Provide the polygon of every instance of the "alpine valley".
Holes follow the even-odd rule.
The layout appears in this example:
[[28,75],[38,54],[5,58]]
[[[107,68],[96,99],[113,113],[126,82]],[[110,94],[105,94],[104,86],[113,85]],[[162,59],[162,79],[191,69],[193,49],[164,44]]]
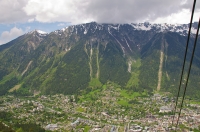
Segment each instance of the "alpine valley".
[[[0,46],[0,95],[11,93],[24,96],[42,94],[57,94],[61,93],[67,95],[78,94],[96,89],[101,89],[104,84],[110,83],[114,83],[127,90],[141,92],[145,91],[149,93],[156,91],[171,92],[169,93],[177,94],[183,60],[184,56],[189,24],[176,25],[168,24],[151,24],[147,22],[135,24],[101,24],[94,22],[71,26],[47,34],[38,30],[33,31],[23,35],[5,44]],[[187,91],[187,95],[193,98],[200,98],[200,92],[199,88],[200,84],[200,42],[198,41]],[[193,23],[191,34],[191,38],[189,46],[185,69],[188,70],[188,66],[194,41],[194,34],[196,33],[197,23]],[[186,81],[186,73],[183,80]]]

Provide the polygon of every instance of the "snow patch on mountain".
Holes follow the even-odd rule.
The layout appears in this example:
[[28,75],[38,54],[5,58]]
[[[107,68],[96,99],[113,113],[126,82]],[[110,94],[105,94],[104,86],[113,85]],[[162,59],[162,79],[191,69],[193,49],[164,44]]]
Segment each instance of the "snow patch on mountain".
[[146,30],[147,31],[152,29],[151,25],[148,25],[148,26],[143,23],[138,23],[140,24],[131,24],[132,27],[136,30]]
[[37,39],[43,39],[40,37],[44,37],[48,35],[48,33],[44,31],[40,30],[35,30],[31,31],[25,34],[34,34],[32,35],[39,38]]
[[[69,29],[70,33],[74,33],[79,34],[79,33],[84,34],[86,35],[88,32],[93,33],[97,32],[95,31],[108,30],[108,26],[109,28],[109,30],[113,29],[119,32],[119,29],[128,27],[130,32],[131,30],[140,31],[153,31],[154,33],[157,32],[166,32],[170,31],[171,32],[175,32],[183,36],[187,36],[189,27],[189,24],[169,24],[165,23],[159,24],[152,24],[148,22],[140,23],[121,24],[105,24],[93,22],[89,23],[82,24],[76,25],[74,25],[64,28],[60,30],[58,30],[63,32],[68,29]],[[197,27],[193,25],[191,29],[191,33],[194,34],[196,33]],[[45,32],[41,32],[41,34],[43,33]]]
[[191,33],[196,34],[197,30],[197,28],[196,30],[193,26],[191,29]]
[[118,28],[118,24],[117,27],[111,25],[110,27],[118,31],[119,31]]
[[[135,29],[133,30],[144,30],[146,31],[151,30],[155,30],[157,32],[168,32],[166,31],[176,32],[180,34],[181,35],[186,36],[188,34],[189,26],[188,24],[166,24],[168,23],[160,24],[151,24],[147,22],[143,23],[141,23],[135,24],[137,23],[133,23],[129,24]],[[191,29],[191,33],[194,34],[195,34],[197,29],[193,26]]]
[[84,34],[87,34],[87,30],[85,28]]
[[63,32],[67,29],[69,28],[67,27],[61,29]]
[[44,35],[45,34],[49,34],[47,32],[40,30],[36,30],[37,32]]

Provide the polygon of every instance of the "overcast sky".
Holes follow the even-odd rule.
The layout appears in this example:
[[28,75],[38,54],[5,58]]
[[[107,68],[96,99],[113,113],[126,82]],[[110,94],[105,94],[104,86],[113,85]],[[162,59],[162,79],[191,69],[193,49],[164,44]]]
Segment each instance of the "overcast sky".
[[[57,29],[60,29],[69,25],[76,24],[84,23],[94,21],[101,23],[136,23],[143,22],[147,21],[153,23],[189,23],[193,1],[194,0],[0,0],[1,9],[0,12],[0,44],[3,44],[25,33],[35,29],[44,30],[42,31],[50,32]],[[200,14],[200,0],[197,0],[195,11],[194,21],[198,21]]]

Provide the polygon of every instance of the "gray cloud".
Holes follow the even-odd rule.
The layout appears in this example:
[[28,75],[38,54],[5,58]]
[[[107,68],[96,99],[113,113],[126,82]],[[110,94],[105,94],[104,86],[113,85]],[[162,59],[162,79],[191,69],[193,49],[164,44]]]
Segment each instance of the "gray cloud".
[[1,9],[0,12],[0,23],[3,24],[10,23],[21,22],[26,21],[33,16],[27,16],[25,12],[21,9],[27,4],[27,1],[25,0],[0,0]]
[[[142,22],[146,21],[160,23],[189,23],[193,0],[111,0],[55,0],[0,0],[1,9],[0,12],[0,24],[5,24],[36,21],[41,22],[71,22],[72,24],[76,24],[94,21],[101,23],[127,23]],[[15,27],[9,31],[1,31],[0,38],[0,45],[24,33],[24,31]],[[197,21],[200,15],[200,1],[197,0],[194,19]]]
[[[121,23],[128,22],[139,22],[147,20],[152,21],[153,21],[157,18],[162,17],[166,17],[172,14],[173,13],[177,13],[181,11],[183,10],[181,9],[188,9],[192,8],[192,5],[193,1],[189,0],[184,2],[183,0],[122,0],[115,0],[111,1],[105,0],[90,0],[89,4],[87,7],[85,14],[88,14],[93,17],[99,22],[113,22],[118,23],[123,22]],[[198,2],[198,6],[199,4],[200,2]]]
[[[193,2],[193,0],[185,0],[184,4],[181,5],[182,8],[186,8],[192,10]],[[200,8],[200,1],[198,0],[196,0],[196,3],[195,10],[198,10],[199,12]]]
[[[159,22],[160,20],[165,21],[165,16],[170,23],[172,19],[174,23],[175,22],[181,22],[180,18],[181,19],[187,19],[189,15],[189,10],[191,10],[193,2],[192,0],[111,0],[113,1],[107,0],[47,0],[0,0],[1,9],[0,14],[1,15],[0,19],[0,23],[6,23],[25,22],[29,21],[34,20],[41,22],[54,22],[59,21],[66,22],[70,22],[73,24],[95,21],[102,23],[119,23],[142,22],[146,21],[155,22],[153,21]],[[199,13],[195,16],[198,20],[200,13],[200,1],[197,1],[196,10]],[[186,11],[187,17],[181,18],[181,16],[178,16],[179,14],[183,15]]]

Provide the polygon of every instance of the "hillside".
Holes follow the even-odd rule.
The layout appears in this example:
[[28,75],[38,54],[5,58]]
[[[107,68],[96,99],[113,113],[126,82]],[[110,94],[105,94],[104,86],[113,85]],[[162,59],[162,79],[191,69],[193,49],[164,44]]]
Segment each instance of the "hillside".
[[[150,92],[155,91],[169,91],[176,94],[184,54],[187,35],[187,24],[179,25],[142,23],[138,24],[100,24],[93,22],[91,23],[76,25],[72,26],[46,34],[36,31],[30,32],[6,44],[0,46],[0,58],[1,62],[0,69],[0,94],[3,95],[9,92],[19,95],[29,95],[41,93],[46,94],[54,94],[58,93],[71,94],[75,94],[86,89],[99,88],[108,81],[113,82],[127,89],[131,89],[135,91],[143,91],[144,89]],[[194,97],[199,97],[200,95],[198,88],[200,81],[199,77],[200,69],[200,52],[199,40],[189,84],[188,94]],[[194,23],[192,33],[194,33],[196,23]],[[191,45],[194,41],[194,38],[191,39]],[[192,46],[190,46],[189,52],[191,53]]]

